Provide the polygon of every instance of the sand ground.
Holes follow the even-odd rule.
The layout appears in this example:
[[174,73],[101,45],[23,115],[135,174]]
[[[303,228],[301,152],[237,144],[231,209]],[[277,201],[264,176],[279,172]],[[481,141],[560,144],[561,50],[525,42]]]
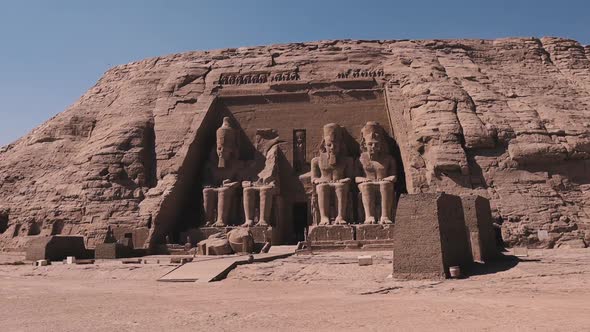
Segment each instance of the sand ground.
[[474,271],[478,274],[462,280],[432,281],[400,281],[387,278],[391,271],[391,254],[387,252],[371,252],[375,257],[375,265],[362,267],[355,263],[358,252],[327,253],[295,256],[277,261],[240,266],[221,282],[209,283],[165,283],[154,281],[173,267],[165,264],[124,265],[117,261],[101,261],[94,265],[64,265],[59,263],[46,267],[5,265],[23,259],[20,254],[0,254],[0,331],[278,331],[391,331],[395,330],[512,331],[569,331],[590,329],[590,249],[559,249],[555,250],[529,250],[529,256],[518,260],[508,260]]

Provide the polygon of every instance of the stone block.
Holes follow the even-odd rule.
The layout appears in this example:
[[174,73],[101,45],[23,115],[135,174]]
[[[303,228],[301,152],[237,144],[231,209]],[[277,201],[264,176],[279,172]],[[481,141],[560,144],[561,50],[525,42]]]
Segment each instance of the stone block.
[[393,253],[393,276],[397,278],[418,279],[437,279],[449,277],[449,266],[465,266],[472,263],[473,258],[469,247],[461,200],[458,196],[437,193],[435,194],[416,194],[404,195],[400,198],[396,214],[396,222],[394,230]]
[[224,233],[215,233],[208,238],[199,242],[197,245],[199,254],[207,255],[225,255],[232,254],[233,252],[226,234]]
[[359,266],[365,266],[372,265],[373,263],[373,256],[369,255],[361,255],[363,256],[358,256],[358,262]]
[[[236,226],[231,226],[227,227],[205,227],[190,229],[184,232],[181,232],[180,235],[181,243],[185,243],[187,238],[190,239],[191,245],[195,245],[201,241],[207,239],[212,235],[219,233],[223,233],[226,234],[235,229],[239,229],[244,227]],[[273,227],[269,226],[254,226],[247,228],[251,233],[255,243],[263,243],[272,242]]]
[[49,264],[48,260],[38,260],[35,262],[35,266],[47,266]]
[[72,256],[68,256],[66,259],[66,264],[72,265],[70,264],[76,264],[76,257]]
[[232,249],[236,253],[254,253],[255,245],[252,233],[248,228],[241,227],[234,229],[227,234],[229,243]]
[[341,241],[354,240],[354,228],[349,225],[317,225],[309,227],[308,239],[313,243],[316,242]]
[[252,235],[253,239],[255,243],[263,243],[272,242],[273,227],[269,226],[253,226],[255,227],[250,227],[248,228]]
[[361,225],[353,225],[356,229],[356,240],[362,241],[369,240],[393,240],[393,233],[394,225],[359,224]]
[[465,223],[467,229],[469,242],[473,258],[476,261],[483,262],[491,260],[499,256],[499,251],[497,249],[490,205],[489,200],[483,197],[475,195],[463,195],[461,199]]
[[528,248],[526,247],[514,247],[513,250],[513,255],[517,257],[528,257]]
[[133,256],[133,249],[120,243],[104,243],[96,245],[95,252],[95,259],[108,259],[127,258]]
[[73,256],[77,258],[84,258],[89,257],[90,253],[86,250],[83,237],[79,236],[57,236],[46,236],[35,238],[29,242],[26,253],[26,259],[32,261],[44,259],[55,261],[61,261],[65,259],[69,256]]

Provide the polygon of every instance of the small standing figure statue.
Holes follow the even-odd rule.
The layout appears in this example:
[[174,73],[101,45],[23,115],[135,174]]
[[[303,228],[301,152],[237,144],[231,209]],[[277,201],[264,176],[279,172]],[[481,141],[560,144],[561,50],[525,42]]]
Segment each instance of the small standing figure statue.
[[[223,227],[228,225],[228,221],[231,206],[236,195],[236,190],[239,186],[239,173],[243,166],[238,157],[237,131],[231,125],[228,117],[224,117],[222,125],[216,132],[216,160],[211,160],[207,163],[205,171],[203,195],[203,200],[205,215],[205,225],[210,226]],[[217,215],[215,221],[215,210],[217,210]]]
[[395,159],[389,153],[386,138],[385,130],[376,122],[367,122],[361,131],[361,150],[359,175],[355,179],[362,196],[362,201],[365,214],[364,224],[376,224],[376,213],[375,209],[376,195],[380,195],[381,201],[381,216],[379,220],[379,224],[392,224],[392,210],[395,198],[394,185],[396,178],[397,171]]
[[264,168],[255,177],[253,181],[242,181],[243,193],[243,200],[245,220],[243,226],[253,226],[255,222],[256,194],[259,193],[259,203],[258,207],[259,215],[257,226],[268,226],[272,210],[273,197],[277,193],[278,172],[279,143],[283,142],[279,140],[277,131],[270,129],[258,129],[256,133],[256,149],[265,160],[255,160],[247,168],[247,170],[259,170],[258,165],[263,164]]
[[299,174],[306,172],[306,156],[306,134],[305,130],[300,129],[294,131],[293,154],[293,166],[296,173]]
[[320,217],[319,225],[330,225],[329,213],[331,192],[335,192],[336,197],[337,213],[334,224],[348,224],[345,218],[347,210],[348,196],[350,188],[352,165],[352,159],[344,155],[344,150],[343,129],[337,124],[331,123],[323,126],[323,140],[320,146],[320,155],[311,160],[311,180],[315,188],[317,194]]

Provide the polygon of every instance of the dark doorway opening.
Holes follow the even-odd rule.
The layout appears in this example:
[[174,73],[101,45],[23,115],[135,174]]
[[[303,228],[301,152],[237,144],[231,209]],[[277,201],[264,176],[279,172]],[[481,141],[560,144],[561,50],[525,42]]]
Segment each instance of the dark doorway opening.
[[308,216],[307,205],[306,203],[293,203],[293,221],[295,236],[296,241],[305,241],[306,234],[306,230],[308,225],[307,216]]
[[41,233],[41,228],[39,224],[35,222],[34,222],[30,224],[30,227],[27,235],[31,236],[38,235]]
[[7,230],[8,226],[8,220],[9,222],[8,214],[6,214],[0,213],[0,234],[4,233]]

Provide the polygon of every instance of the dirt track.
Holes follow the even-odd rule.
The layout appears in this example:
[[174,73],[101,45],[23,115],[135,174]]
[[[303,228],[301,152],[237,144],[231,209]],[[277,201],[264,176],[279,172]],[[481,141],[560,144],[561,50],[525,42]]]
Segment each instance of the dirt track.
[[[297,256],[274,262],[240,266],[224,281],[210,284],[155,282],[157,278],[172,267],[154,264],[130,266],[114,262],[74,266],[58,264],[47,267],[0,265],[0,331],[111,331],[116,329],[125,331],[198,330],[216,331],[335,330],[516,330],[587,330],[590,325],[590,249],[560,250],[531,250],[528,257],[520,261],[506,261],[467,279],[440,282],[434,281],[403,282],[386,278],[391,271],[390,255],[386,252],[376,252],[376,265],[361,268],[355,264],[356,253],[325,254],[310,256]],[[0,264],[20,259],[13,255],[0,255]]]

